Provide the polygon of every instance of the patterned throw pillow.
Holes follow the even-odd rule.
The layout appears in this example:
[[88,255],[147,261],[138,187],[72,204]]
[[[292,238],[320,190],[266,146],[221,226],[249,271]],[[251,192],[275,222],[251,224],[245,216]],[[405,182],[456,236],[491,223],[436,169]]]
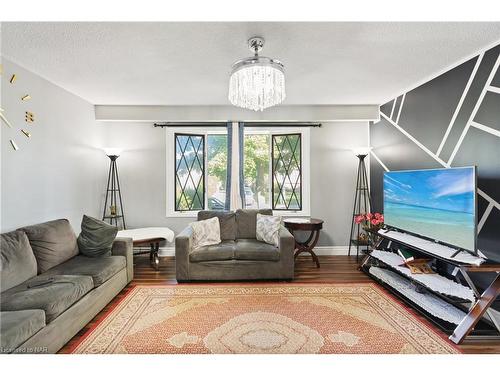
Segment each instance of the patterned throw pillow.
[[199,221],[191,223],[190,225],[193,231],[193,248],[196,249],[205,246],[218,244],[221,242],[220,233],[220,226],[218,217],[212,217],[214,218]]
[[263,215],[258,213],[256,221],[256,239],[278,247],[279,245],[279,231],[281,223],[281,217],[277,216]]

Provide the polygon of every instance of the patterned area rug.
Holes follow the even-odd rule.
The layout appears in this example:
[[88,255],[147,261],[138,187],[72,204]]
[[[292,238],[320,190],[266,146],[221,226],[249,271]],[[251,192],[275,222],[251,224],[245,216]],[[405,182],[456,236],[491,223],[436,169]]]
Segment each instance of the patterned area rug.
[[74,348],[73,353],[459,353],[456,347],[441,337],[374,284],[292,285],[256,285],[252,286],[212,285],[163,286],[159,287],[137,286],[89,333]]

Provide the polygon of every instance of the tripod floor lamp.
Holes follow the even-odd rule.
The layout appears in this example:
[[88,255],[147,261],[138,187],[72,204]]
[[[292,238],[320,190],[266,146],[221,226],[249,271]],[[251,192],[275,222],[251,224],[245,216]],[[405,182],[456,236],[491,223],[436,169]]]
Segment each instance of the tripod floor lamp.
[[115,148],[108,148],[103,149],[110,160],[110,165],[108,175],[106,194],[102,220],[104,221],[108,220],[111,225],[120,226],[124,229],[126,229],[125,218],[123,208],[120,186],[116,161],[122,150]]
[[354,201],[353,213],[351,219],[351,228],[349,242],[349,248],[348,255],[351,256],[351,247],[356,246],[356,257],[359,258],[359,248],[364,246],[369,247],[368,237],[360,238],[360,227],[361,223],[356,223],[355,218],[356,216],[368,213],[371,211],[371,199],[369,189],[369,184],[366,171],[365,160],[370,151],[369,147],[352,149],[359,160],[358,165],[357,178]]

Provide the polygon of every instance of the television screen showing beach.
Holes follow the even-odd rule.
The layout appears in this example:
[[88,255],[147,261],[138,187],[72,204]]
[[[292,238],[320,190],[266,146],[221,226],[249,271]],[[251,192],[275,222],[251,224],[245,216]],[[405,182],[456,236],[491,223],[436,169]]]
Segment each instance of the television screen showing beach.
[[385,224],[468,250],[475,251],[475,167],[457,168],[428,170],[385,172],[383,182],[384,196],[384,210]]

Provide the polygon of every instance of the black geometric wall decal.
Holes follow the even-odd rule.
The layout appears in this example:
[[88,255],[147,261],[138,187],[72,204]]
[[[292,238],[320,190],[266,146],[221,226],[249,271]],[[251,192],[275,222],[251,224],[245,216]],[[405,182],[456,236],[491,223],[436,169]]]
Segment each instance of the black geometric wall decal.
[[487,208],[490,203],[490,202],[478,194],[477,197],[477,212],[478,222],[480,221]]
[[490,259],[495,261],[500,262],[499,239],[500,217],[500,212],[497,208],[493,208],[479,234],[478,239],[478,247],[483,253],[486,257]]
[[380,164],[374,157],[370,157],[370,189],[372,204],[372,212],[383,212],[383,174],[385,170]]
[[456,155],[452,164],[453,167],[460,166],[467,166],[476,165],[478,176],[478,187],[498,202],[500,202],[500,138],[476,128],[470,127]]
[[380,111],[386,115],[386,116],[390,116],[391,114],[392,107],[394,102],[394,100],[391,100],[391,101],[385,104],[380,107]]
[[[478,172],[478,186],[481,190],[478,195],[478,223],[484,218],[478,238],[478,248],[491,259],[500,261],[500,161],[500,138],[496,132],[500,130],[500,94],[489,90],[483,97],[474,118],[460,144],[458,142],[485,86],[486,82],[494,76],[490,86],[500,87],[500,68],[494,72],[500,52],[499,45],[462,64],[425,84],[405,94],[402,108],[397,127],[383,117],[378,123],[370,125],[370,140],[373,152],[389,170],[436,168],[444,167],[420,147],[426,148],[432,152],[436,151],[451,120],[466,85],[471,83],[439,158],[446,163],[455,148],[456,152],[451,167],[476,165]],[[370,158],[371,192],[374,209],[382,210],[382,177],[384,169],[374,156]],[[381,106],[384,114],[389,118],[395,99]],[[429,98],[436,102],[429,104]],[[449,114],[447,120],[444,112]],[[475,75],[469,74],[475,70]],[[483,191],[488,197],[483,197]]]
[[399,121],[399,125],[433,152],[436,153],[449,125],[455,111],[475,65],[477,58],[474,58],[445,73],[431,81],[426,83],[407,93],[404,102]]
[[477,113],[474,119],[474,121],[480,124],[485,125],[494,129],[500,131],[500,94],[493,92],[487,92]]
[[416,169],[423,168],[438,168],[442,167],[439,163],[430,156],[386,120],[383,117],[379,122],[370,127],[370,140],[371,144],[375,149],[376,154],[390,170]]
[[500,89],[500,70],[498,71],[497,71],[491,85],[497,87],[499,87]]
[[445,161],[448,161],[471,114],[490,74],[496,62],[500,52],[500,45],[485,52],[480,65],[459,113],[457,117],[454,125],[451,130],[446,142],[440,155]]

